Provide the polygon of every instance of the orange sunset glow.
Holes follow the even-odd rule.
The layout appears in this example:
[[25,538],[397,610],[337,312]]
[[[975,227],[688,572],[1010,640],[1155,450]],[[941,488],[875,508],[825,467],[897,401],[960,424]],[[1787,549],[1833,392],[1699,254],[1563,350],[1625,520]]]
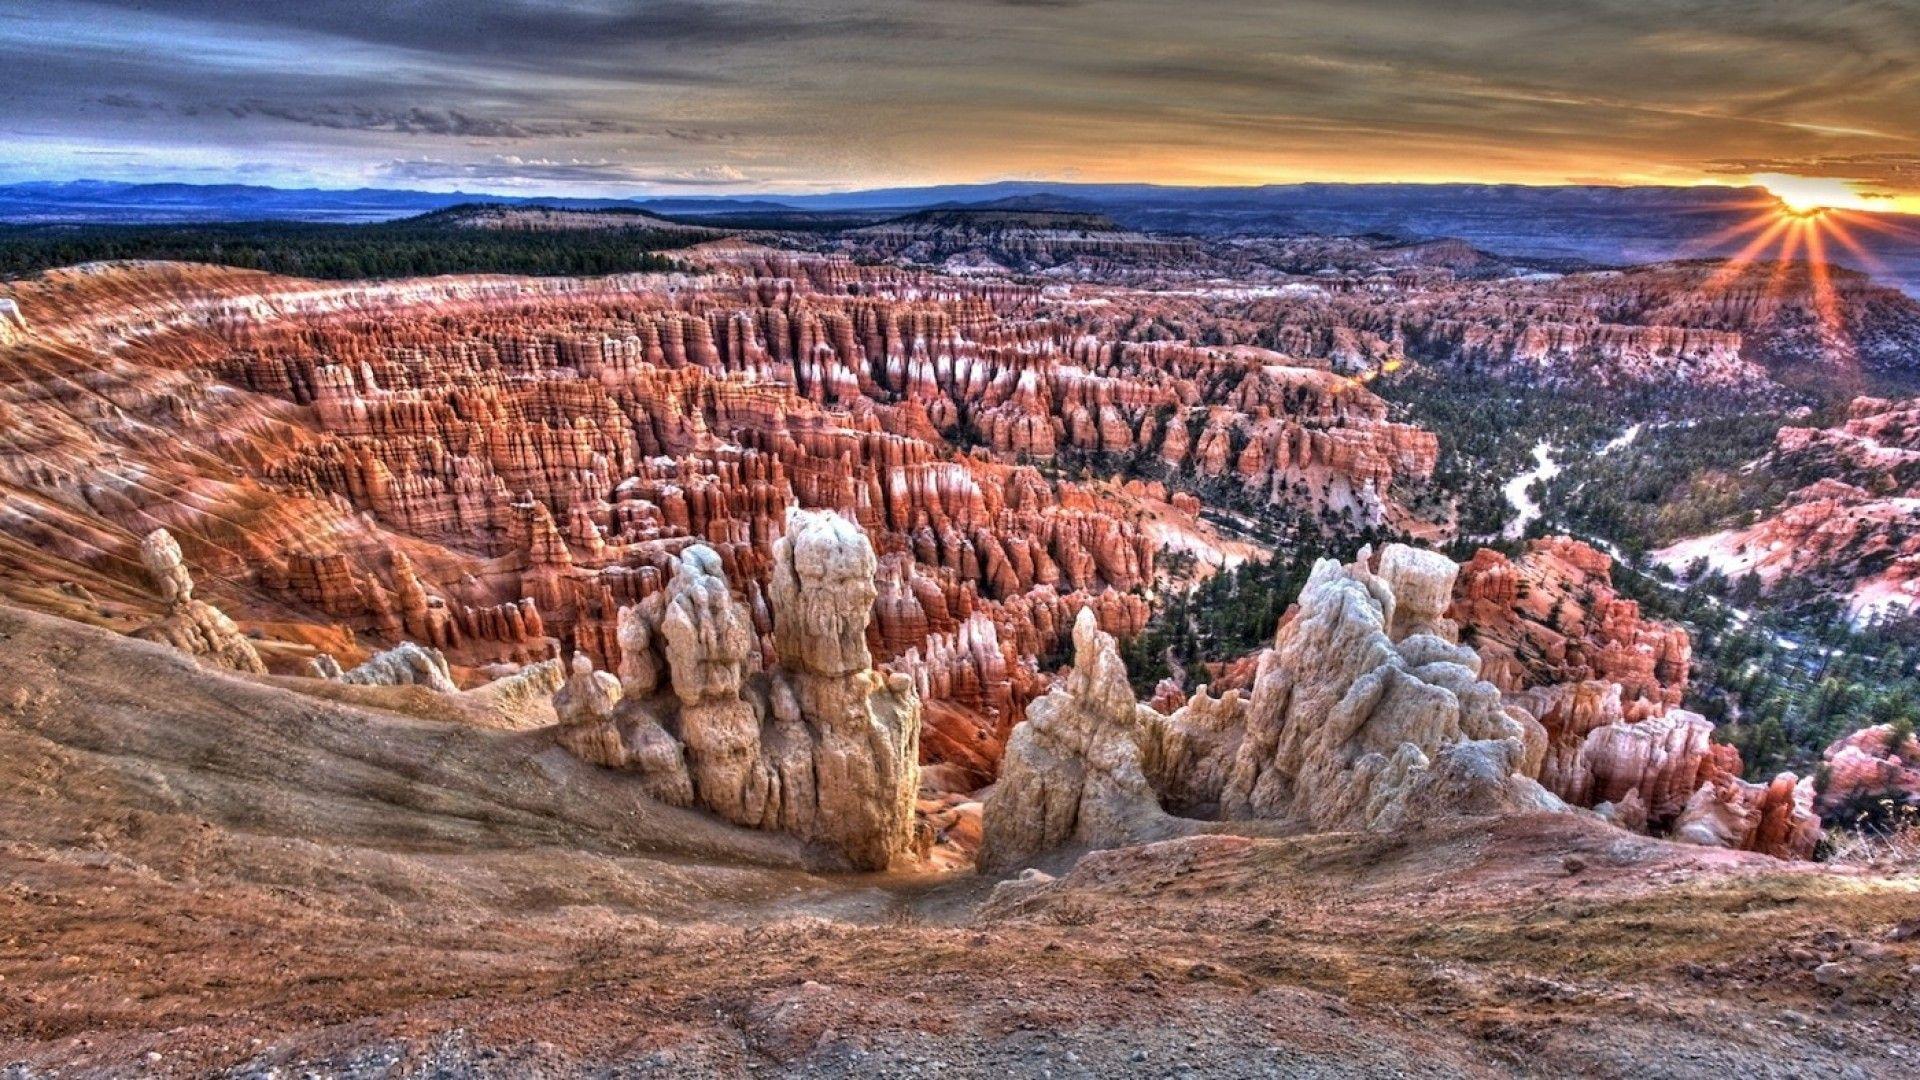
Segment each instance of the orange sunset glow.
[[1913,230],[1870,212],[1877,203],[1843,181],[1772,174],[1754,177],[1776,201],[1756,203],[1752,215],[1705,238],[1695,246],[1704,251],[1738,245],[1704,286],[1710,292],[1729,289],[1763,268],[1770,268],[1766,293],[1776,296],[1787,286],[1792,268],[1804,266],[1815,296],[1815,307],[1825,328],[1838,339],[1845,338],[1834,280],[1834,263],[1849,263],[1871,273],[1886,273],[1886,268],[1863,240],[1868,233],[1914,240]]

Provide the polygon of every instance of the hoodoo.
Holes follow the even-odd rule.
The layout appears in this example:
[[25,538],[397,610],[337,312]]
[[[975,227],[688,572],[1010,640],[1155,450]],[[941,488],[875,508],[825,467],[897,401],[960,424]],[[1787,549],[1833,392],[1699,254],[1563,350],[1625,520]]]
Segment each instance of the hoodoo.
[[621,676],[595,671],[589,658],[576,654],[574,675],[555,697],[563,745],[595,764],[637,772],[648,791],[677,806],[697,802],[738,825],[785,831],[833,852],[857,869],[881,869],[912,848],[921,705],[909,677],[875,672],[866,642],[877,564],[870,541],[856,525],[835,514],[792,511],[775,546],[770,595],[775,663],[763,670],[748,609],[731,595],[718,553],[701,544],[683,550],[665,589],[619,614]]
[[[1544,727],[1522,703],[1542,696],[1509,692],[1481,677],[1482,661],[1448,616],[1459,568],[1444,556],[1395,544],[1375,558],[1365,548],[1350,566],[1321,559],[1270,647],[1259,654],[1250,692],[1205,693],[1165,716],[1134,699],[1114,642],[1084,615],[1075,628],[1076,666],[1063,685],[1035,702],[1009,742],[1000,782],[986,801],[982,869],[1013,870],[1057,848],[1107,848],[1183,834],[1242,830],[1246,822],[1316,830],[1391,830],[1444,819],[1597,809],[1602,817],[1628,828],[1661,830],[1684,842],[1806,858],[1820,835],[1810,783],[1786,774],[1765,785],[1740,780],[1738,755],[1710,743],[1711,724],[1678,708],[1630,721],[1620,713],[1618,684],[1602,695],[1595,722],[1575,737],[1565,715]],[[1545,697],[1561,707],[1587,692],[1583,685]]]
[[[1168,819],[1161,805],[1183,806],[1223,822],[1271,821],[1303,828],[1389,828],[1409,824],[1431,810],[1453,815],[1561,809],[1562,804],[1532,780],[1545,739],[1530,716],[1502,705],[1498,689],[1478,679],[1478,656],[1436,634],[1456,567],[1444,558],[1394,545],[1383,554],[1384,577],[1368,569],[1368,552],[1349,567],[1322,559],[1303,590],[1297,613],[1279,629],[1273,647],[1261,654],[1251,696],[1198,697],[1166,717],[1134,700],[1112,640],[1084,621],[1076,627],[1077,665],[1065,688],[1035,702],[1010,744],[1002,781],[986,803],[984,869],[1008,869],[1063,844],[1095,848],[1182,832],[1230,831],[1230,826]],[[1397,641],[1387,631],[1392,624],[1407,629]]]
[[230,618],[211,604],[194,598],[194,580],[185,564],[179,544],[164,528],[149,533],[140,543],[140,558],[167,611],[166,617],[133,631],[135,636],[168,644],[209,664],[245,672],[264,672],[266,668],[256,650]]
[[1409,30],[1408,3],[485,0],[38,3],[22,18],[0,0],[6,142],[0,203],[0,1077],[1155,1077],[1916,1076],[1920,1029],[1920,216],[1920,0],[1453,3]]

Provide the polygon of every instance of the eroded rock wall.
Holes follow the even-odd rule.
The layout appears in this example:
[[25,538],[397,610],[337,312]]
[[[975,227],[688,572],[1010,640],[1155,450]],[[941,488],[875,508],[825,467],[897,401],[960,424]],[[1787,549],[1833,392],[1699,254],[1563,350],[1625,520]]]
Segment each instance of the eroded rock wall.
[[104,266],[7,286],[34,331],[0,345],[0,470],[17,494],[0,495],[0,529],[26,545],[0,550],[0,569],[86,587],[107,617],[139,626],[154,606],[127,546],[161,523],[181,536],[239,624],[293,645],[271,653],[297,672],[320,650],[350,667],[403,640],[441,651],[462,684],[493,664],[522,665],[581,650],[602,670],[620,665],[620,611],[661,592],[687,546],[709,546],[750,619],[758,653],[773,649],[769,575],[788,508],[833,509],[870,535],[881,567],[867,644],[884,668],[908,675],[920,695],[941,701],[935,746],[984,783],[1025,703],[1047,688],[1034,659],[1056,650],[1083,608],[1114,634],[1143,626],[1165,536],[1216,560],[1222,546],[1187,487],[1215,483],[1352,522],[1417,523],[1394,491],[1431,473],[1433,436],[1387,418],[1384,403],[1348,379],[1263,349],[1205,346],[1079,319],[1086,300],[1007,280],[954,277],[740,245],[701,252],[708,273],[587,279],[464,278],[332,285],[172,263]]

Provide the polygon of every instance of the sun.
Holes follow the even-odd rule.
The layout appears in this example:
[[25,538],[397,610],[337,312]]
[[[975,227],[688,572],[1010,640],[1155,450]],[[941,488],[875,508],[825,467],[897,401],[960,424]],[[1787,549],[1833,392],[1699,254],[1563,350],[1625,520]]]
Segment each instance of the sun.
[[1750,178],[1774,197],[1751,204],[1752,214],[1690,245],[1721,260],[1721,265],[1702,285],[1707,293],[1752,286],[1757,268],[1766,267],[1762,287],[1767,297],[1777,297],[1793,287],[1809,291],[1815,315],[1839,348],[1850,348],[1839,292],[1834,282],[1834,256],[1840,255],[1873,272],[1884,273],[1884,267],[1860,239],[1856,231],[1912,238],[1909,227],[1873,211],[1889,210],[1891,200],[1864,194],[1848,180],[1763,173]]
[[1768,173],[1754,175],[1750,180],[1770,191],[1791,213],[1802,216],[1811,216],[1830,210],[1872,210],[1877,208],[1874,200],[1862,194],[1848,181],[1836,178],[1810,177]]

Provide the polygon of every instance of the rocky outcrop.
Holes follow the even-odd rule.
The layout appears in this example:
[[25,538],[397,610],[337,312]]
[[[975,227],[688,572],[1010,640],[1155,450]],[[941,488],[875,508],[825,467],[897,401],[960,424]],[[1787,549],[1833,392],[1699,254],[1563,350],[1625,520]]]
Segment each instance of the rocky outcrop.
[[[1134,701],[1113,642],[1084,618],[1076,628],[1076,667],[1066,682],[1035,702],[1009,741],[1001,779],[985,803],[983,869],[1002,872],[1056,849],[1113,846],[1186,833],[1279,822],[1294,828],[1392,830],[1440,819],[1593,809],[1622,828],[1668,834],[1680,840],[1804,859],[1819,838],[1810,782],[1785,774],[1764,785],[1741,781],[1738,754],[1711,741],[1712,725],[1696,714],[1648,703],[1631,718],[1622,713],[1622,684],[1589,678],[1562,685],[1543,681],[1566,668],[1572,649],[1507,651],[1510,693],[1482,677],[1483,658],[1459,641],[1451,612],[1478,626],[1529,622],[1510,609],[1489,623],[1499,596],[1511,605],[1521,593],[1489,591],[1487,581],[1514,580],[1513,566],[1476,557],[1473,578],[1456,586],[1456,564],[1437,554],[1390,544],[1375,561],[1365,549],[1351,566],[1321,559],[1269,648],[1258,654],[1250,687],[1216,695],[1206,687],[1167,714]],[[1637,611],[1609,606],[1603,566],[1587,562],[1581,602],[1613,613],[1594,624],[1648,649],[1667,647],[1667,628],[1639,624]],[[1621,669],[1650,676],[1646,688],[1660,692],[1677,669],[1647,660]],[[1528,705],[1546,707],[1552,723],[1538,722]],[[1583,617],[1555,622],[1565,630],[1589,625]],[[1543,558],[1528,574],[1561,564]]]
[[[1611,583],[1612,558],[1588,544],[1562,536],[1534,539],[1517,561],[1491,549],[1480,549],[1461,568],[1447,615],[1459,625],[1462,639],[1481,655],[1486,677],[1508,693],[1594,682],[1619,686],[1620,707],[1631,719],[1656,714],[1683,701],[1691,666],[1691,641],[1683,627],[1642,617],[1638,604],[1618,595]],[[1537,694],[1532,705],[1536,712],[1560,706]]]
[[665,587],[617,616],[621,675],[596,671],[585,654],[575,655],[575,673],[555,698],[561,743],[590,762],[637,773],[650,795],[681,805],[698,804],[743,827],[787,831],[862,869],[881,869],[913,847],[921,705],[910,678],[876,672],[867,643],[877,564],[870,540],[853,522],[834,514],[794,510],[775,544],[769,596],[774,664],[763,670],[752,614],[731,592],[720,553],[702,544],[684,548]]
[[163,528],[149,533],[140,544],[141,560],[167,611],[166,616],[134,631],[134,636],[170,645],[207,663],[244,672],[263,673],[267,670],[254,646],[220,609],[193,597],[194,583],[176,539]]
[[798,832],[839,847],[858,865],[879,866],[911,843],[919,751],[920,704],[910,679],[898,673],[886,677],[873,670],[865,636],[874,598],[876,560],[869,540],[854,524],[836,514],[789,511],[785,536],[775,545],[771,590],[777,665],[770,673],[772,710],[777,724],[804,724],[811,737],[811,806],[800,806]]
[[[1552,809],[1559,803],[1532,780],[1544,752],[1545,734],[1529,715],[1503,705],[1498,688],[1480,679],[1478,655],[1435,632],[1447,629],[1438,621],[1456,569],[1449,560],[1407,551],[1394,544],[1381,559],[1394,578],[1376,576],[1368,569],[1366,554],[1349,568],[1327,559],[1317,564],[1300,596],[1298,613],[1281,627],[1271,652],[1262,658],[1247,709],[1246,733],[1236,749],[1219,800],[1229,817],[1288,817],[1322,828],[1385,828],[1409,822],[1409,799],[1427,783],[1466,784],[1478,776],[1495,788],[1475,801],[1517,809]],[[1443,749],[1451,759],[1445,778],[1429,774]],[[1392,583],[1398,581],[1409,602],[1403,613]],[[1396,640],[1388,628],[1398,625],[1408,631]]]
[[620,678],[596,669],[588,656],[577,652],[571,660],[571,672],[553,696],[557,740],[574,754],[597,765],[636,773],[643,790],[651,797],[671,805],[684,806],[694,803],[693,781],[681,745],[649,713],[619,709],[625,696]]
[[1014,731],[999,784],[986,801],[982,868],[1003,871],[1059,846],[1098,847],[1226,826],[1222,822],[1274,822],[1319,829],[1384,829],[1410,826],[1435,815],[1481,815],[1564,809],[1564,805],[1531,778],[1544,751],[1544,734],[1525,712],[1503,705],[1497,688],[1477,678],[1479,660],[1472,652],[1446,639],[1443,613],[1456,567],[1444,558],[1393,546],[1383,556],[1384,577],[1369,568],[1367,552],[1351,567],[1324,559],[1316,566],[1293,614],[1261,657],[1251,696],[1200,694],[1167,717],[1134,701],[1113,642],[1084,618],[1076,626],[1076,667],[1066,684],[1030,705],[1028,721]]
[[480,702],[509,727],[518,728],[545,727],[550,721],[541,717],[551,711],[551,700],[567,681],[568,671],[557,658],[526,665],[515,671],[503,674],[466,692],[469,698]]
[[570,674],[554,695],[553,705],[558,722],[564,726],[604,723],[611,720],[623,694],[620,680],[611,674],[595,670],[591,658],[576,652],[570,664]]
[[1857,814],[1878,809],[1868,804],[1881,799],[1920,808],[1920,739],[1909,733],[1895,745],[1897,728],[1890,723],[1863,728],[1835,741],[1823,753],[1818,805],[1823,813]]
[[1573,805],[1594,808],[1623,827],[1791,858],[1811,857],[1820,826],[1811,806],[1810,787],[1789,774],[1764,785],[1744,781],[1738,751],[1713,741],[1713,725],[1704,717],[1679,707],[1689,677],[1691,642],[1684,628],[1642,617],[1637,604],[1619,597],[1611,586],[1611,558],[1588,545],[1562,536],[1534,540],[1518,561],[1482,548],[1462,568],[1449,611],[1510,703],[1529,712],[1544,729],[1546,745],[1536,776],[1547,789]]
[[458,688],[452,677],[448,661],[440,651],[410,642],[403,642],[393,648],[377,653],[356,667],[343,671],[340,664],[329,654],[320,654],[311,663],[311,673],[317,677],[350,684],[394,686],[415,685],[440,693],[455,693]]
[[[414,641],[467,670],[585,652],[601,670],[625,670],[624,655],[657,654],[663,670],[632,677],[662,685],[666,652],[620,618],[663,592],[688,546],[709,547],[752,628],[751,652],[763,668],[773,657],[772,552],[788,508],[834,511],[868,533],[880,566],[867,643],[876,664],[941,704],[922,750],[971,784],[988,782],[1015,721],[1050,682],[1037,659],[1057,652],[1083,608],[1120,636],[1144,627],[1164,545],[1218,560],[1227,544],[1199,515],[1204,502],[1287,508],[1337,534],[1372,528],[1437,539],[1447,512],[1430,483],[1438,449],[1432,434],[1396,420],[1366,383],[1411,361],[1519,371],[1541,381],[1764,380],[1748,356],[1804,314],[1807,284],[1790,271],[1772,293],[1743,280],[1705,296],[1697,267],[1512,278],[1494,260],[1456,244],[1387,245],[1363,238],[1268,238],[1218,245],[1003,218],[987,252],[1044,264],[1045,280],[927,270],[741,244],[701,249],[698,273],[581,279],[484,277],[324,284],[221,268],[145,262],[56,272],[0,287],[27,327],[0,341],[0,524],[0,580],[73,582],[97,598],[96,616],[128,631],[154,621],[150,593],[126,551],[159,521],[175,531],[235,617],[296,647],[264,654],[292,666],[322,633],[336,656]],[[1629,721],[1675,704],[1674,655],[1655,653],[1647,670],[1621,603],[1583,605],[1582,627],[1539,613],[1569,654],[1553,685],[1619,681]],[[1897,492],[1862,486],[1881,505],[1844,539],[1866,567],[1891,552],[1886,588],[1905,589]],[[1865,404],[1849,423],[1850,445],[1904,448],[1898,403]],[[1835,281],[1845,310],[1899,314],[1865,281]],[[910,239],[880,230],[850,242],[911,259]],[[1483,651],[1487,678],[1507,690],[1508,659]],[[1531,627],[1513,649],[1554,647]]]
[[1821,824],[1813,809],[1815,793],[1812,778],[1799,779],[1791,773],[1781,773],[1766,785],[1750,783],[1728,775],[1713,775],[1699,785],[1674,822],[1672,835],[1676,840],[1707,846],[1759,852],[1785,858],[1810,858],[1820,838]]
[[10,298],[0,299],[0,346],[11,344],[27,336],[31,331],[16,301]]
[[1147,762],[1162,717],[1135,700],[1113,637],[1099,630],[1091,611],[1083,610],[1074,625],[1075,665],[1063,683],[1028,706],[1027,719],[1013,730],[999,779],[983,805],[983,838],[977,865],[988,871],[1015,869],[1037,855],[1062,847],[1103,848],[1160,839],[1180,832],[1180,823],[1161,808],[1158,794],[1147,774]]

